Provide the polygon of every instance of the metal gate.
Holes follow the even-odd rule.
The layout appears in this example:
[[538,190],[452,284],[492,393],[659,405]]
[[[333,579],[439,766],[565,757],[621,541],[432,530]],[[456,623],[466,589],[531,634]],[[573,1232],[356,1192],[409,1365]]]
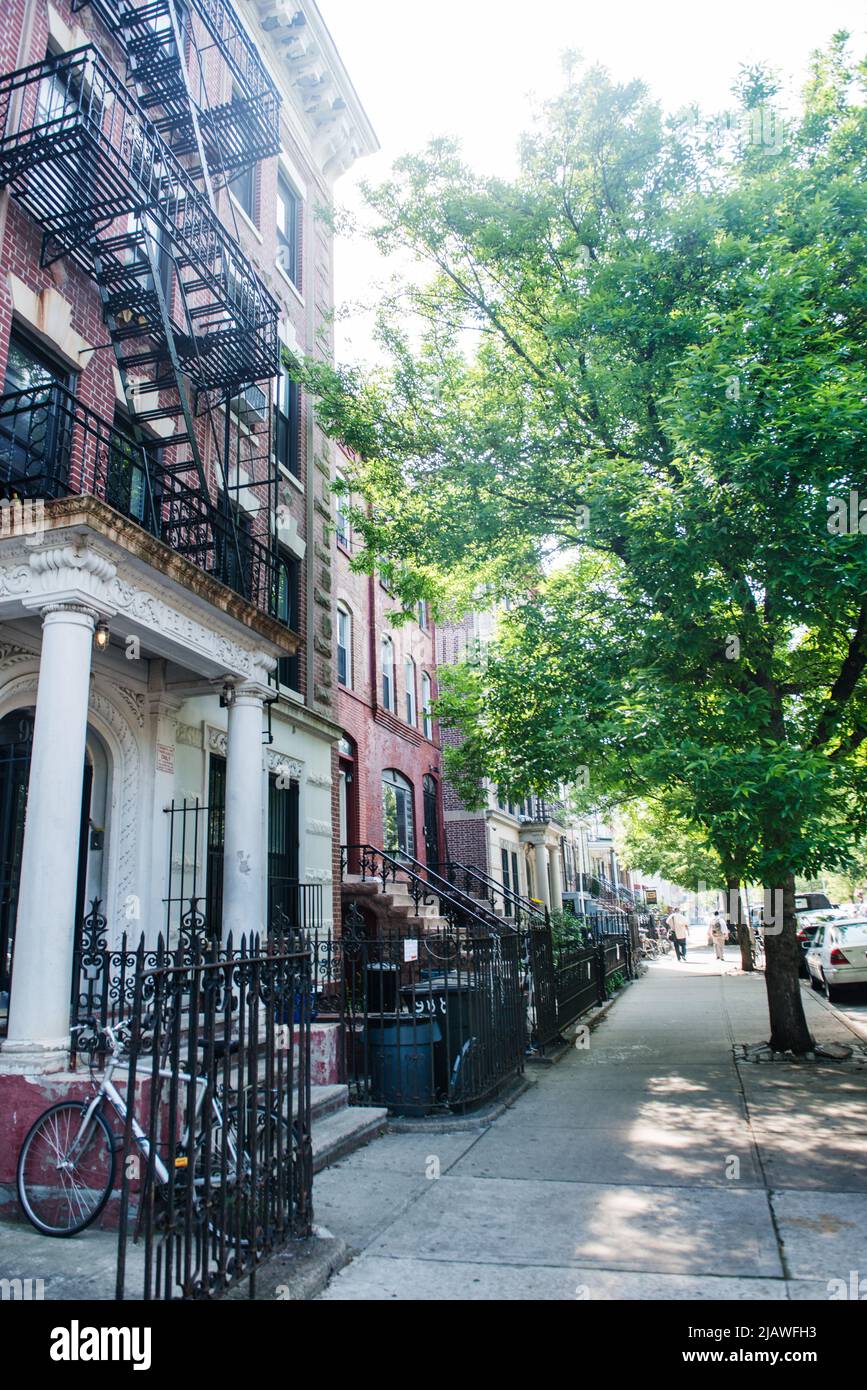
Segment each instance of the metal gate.
[[310,954],[299,934],[289,939],[251,940],[219,948],[200,935],[148,959],[143,942],[136,953],[132,995],[124,1020],[126,1093],[137,1101],[127,1112],[122,1138],[116,1298],[140,1284],[137,1296],[149,1300],[217,1298],[246,1279],[253,1297],[258,1266],[292,1238],[310,1234],[312,1214],[312,1158],[310,1100]]

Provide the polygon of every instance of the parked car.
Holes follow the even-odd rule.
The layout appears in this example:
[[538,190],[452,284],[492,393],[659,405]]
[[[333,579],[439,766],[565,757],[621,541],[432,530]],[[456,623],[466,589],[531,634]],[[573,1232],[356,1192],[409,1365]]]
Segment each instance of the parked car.
[[799,976],[807,978],[806,954],[811,944],[819,922],[828,912],[833,912],[834,908],[826,894],[819,892],[795,894],[795,912],[797,924],[797,935],[801,950],[799,960]]
[[834,906],[824,892],[810,892],[808,893],[796,893],[795,898],[795,914],[808,913],[830,909]]
[[841,987],[867,983],[867,918],[850,916],[844,919],[836,918],[816,923],[814,934],[806,954],[806,964],[812,988],[818,991],[824,988],[830,1001],[839,1000]]

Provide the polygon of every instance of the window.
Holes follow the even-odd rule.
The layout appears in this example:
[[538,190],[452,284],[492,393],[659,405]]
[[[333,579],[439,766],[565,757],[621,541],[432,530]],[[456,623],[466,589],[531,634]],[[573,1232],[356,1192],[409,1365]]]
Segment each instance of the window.
[[253,592],[253,570],[252,525],[250,515],[235,500],[220,492],[217,510],[217,528],[215,532],[214,576],[244,598],[249,598]]
[[405,715],[407,723],[414,726],[417,722],[416,683],[416,669],[414,659],[407,655],[404,666],[405,686]]
[[4,483],[29,481],[28,494],[43,495],[64,492],[68,465],[72,416],[60,389],[72,386],[71,373],[13,330],[10,340],[4,390],[11,398],[0,405],[0,476]]
[[394,659],[394,648],[392,638],[383,635],[381,643],[382,702],[385,709],[393,712],[395,707],[395,682]]
[[390,769],[383,772],[383,847],[386,852],[401,852],[414,858],[415,850],[413,799],[412,784],[399,772]]
[[301,235],[301,199],[281,171],[278,176],[277,201],[277,264],[296,287],[300,289],[301,273],[300,239]]
[[113,422],[113,432],[108,453],[108,464],[105,486],[106,501],[117,510],[142,525],[151,528],[154,520],[154,514],[148,495],[148,482],[145,470],[143,449],[135,440],[133,428],[128,418],[116,409]]
[[218,754],[212,753],[209,758],[208,791],[206,907],[206,922],[208,931],[212,938],[219,939],[222,921],[222,902],[226,789],[226,759]]
[[351,547],[351,528],[349,514],[350,498],[345,492],[336,492],[335,497],[335,533],[338,544],[348,552]]
[[417,621],[419,626],[423,629],[427,629],[428,625],[428,613],[426,600],[420,599],[417,605]]
[[430,676],[427,672],[422,672],[421,681],[422,715],[424,737],[431,740],[433,736],[433,721],[431,712],[432,684]]
[[347,688],[352,688],[352,620],[350,612],[342,605],[338,605],[337,614],[337,640],[338,682]]
[[299,473],[298,445],[299,433],[300,405],[299,389],[297,383],[291,380],[288,368],[283,363],[275,384],[274,407],[274,447],[277,464],[296,477]]
[[[297,557],[281,549],[278,560],[277,570],[276,619],[294,631],[298,631],[300,620],[300,562]],[[300,676],[299,654],[295,654],[278,659],[277,674],[278,683],[294,690],[299,690]]]
[[6,393],[31,390],[56,383],[68,388],[72,385],[70,371],[59,365],[22,335],[13,331],[10,340],[4,389]]
[[501,848],[501,862],[502,876],[504,888],[508,893],[511,887],[510,880],[510,868],[509,853],[506,848]]
[[48,46],[45,62],[57,62],[57,67],[41,80],[37,99],[36,124],[62,121],[64,117],[74,116],[82,104],[82,64],[65,60],[63,54]]
[[255,166],[251,166],[229,181],[228,185],[235,200],[251,222],[255,222]]
[[270,773],[268,785],[268,919],[270,926],[298,928],[304,924],[298,881],[299,857],[299,782],[289,779],[287,787],[278,773]]

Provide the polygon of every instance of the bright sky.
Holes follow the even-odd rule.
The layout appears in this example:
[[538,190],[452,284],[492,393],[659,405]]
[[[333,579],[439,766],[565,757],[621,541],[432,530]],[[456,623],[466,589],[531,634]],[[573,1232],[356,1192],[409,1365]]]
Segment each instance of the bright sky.
[[[619,79],[643,78],[668,110],[694,102],[710,112],[730,104],[729,88],[742,62],[770,61],[784,77],[801,78],[811,49],[824,45],[837,28],[851,31],[856,54],[867,54],[867,7],[862,0],[724,0],[716,5],[693,0],[511,0],[317,0],[378,136],[382,152],[357,164],[337,185],[338,202],[358,208],[357,181],[384,178],[395,158],[440,134],[458,135],[470,162],[482,172],[508,174],[513,168],[517,137],[529,124],[533,101],[556,92],[561,80],[560,54],[575,49],[589,62],[601,62]],[[336,249],[337,304],[369,297],[371,282],[383,276],[382,264],[366,249],[342,240]],[[339,329],[338,356],[352,358],[369,352],[364,319]]]

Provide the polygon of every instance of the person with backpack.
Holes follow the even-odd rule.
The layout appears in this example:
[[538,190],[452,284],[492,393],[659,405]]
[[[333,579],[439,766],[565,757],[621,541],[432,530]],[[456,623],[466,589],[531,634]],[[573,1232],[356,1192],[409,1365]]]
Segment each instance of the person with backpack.
[[676,907],[666,919],[666,925],[669,929],[670,936],[674,945],[677,959],[686,962],[686,956],[689,932],[688,918]]
[[716,958],[720,960],[725,960],[724,949],[728,934],[728,926],[726,920],[717,909],[710,926],[710,934]]

